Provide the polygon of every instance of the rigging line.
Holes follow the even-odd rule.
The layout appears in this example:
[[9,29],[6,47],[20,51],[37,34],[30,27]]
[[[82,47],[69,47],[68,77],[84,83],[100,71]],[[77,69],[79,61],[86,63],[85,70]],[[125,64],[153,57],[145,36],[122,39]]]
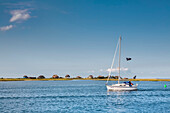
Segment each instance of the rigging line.
[[119,41],[118,41],[114,55],[111,67],[110,69],[108,78],[106,84],[107,84],[109,79],[111,75],[111,73],[114,63],[117,51],[119,43]]
[[119,85],[120,75],[120,68],[121,56],[121,37],[120,35],[119,42],[119,72],[118,83]]

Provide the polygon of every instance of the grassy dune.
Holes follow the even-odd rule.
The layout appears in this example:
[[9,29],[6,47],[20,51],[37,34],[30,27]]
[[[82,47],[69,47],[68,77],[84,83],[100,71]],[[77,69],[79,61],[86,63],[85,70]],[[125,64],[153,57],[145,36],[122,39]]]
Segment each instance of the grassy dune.
[[[63,78],[55,79],[51,78],[39,79],[32,79],[18,78],[2,78],[4,79],[0,78],[0,81],[53,81],[68,80],[101,80],[105,81],[108,79],[104,78],[106,79],[100,79],[96,78],[92,79],[88,78],[83,78],[79,79],[75,78],[69,78],[71,79]],[[120,81],[170,81],[170,79],[123,79]],[[110,79],[110,81],[117,81],[117,79]]]

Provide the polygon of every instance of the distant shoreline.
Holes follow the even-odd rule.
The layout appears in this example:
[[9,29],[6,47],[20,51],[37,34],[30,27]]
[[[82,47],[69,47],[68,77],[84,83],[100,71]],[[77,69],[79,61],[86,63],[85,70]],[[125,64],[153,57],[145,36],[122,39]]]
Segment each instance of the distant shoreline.
[[[92,79],[88,78],[60,78],[56,79],[52,78],[36,79],[21,78],[0,78],[0,81],[55,81],[70,80],[99,80],[106,81],[107,79],[106,78],[102,79],[96,78]],[[122,79],[119,81],[170,81],[170,79]],[[117,79],[110,79],[110,81],[117,81]]]

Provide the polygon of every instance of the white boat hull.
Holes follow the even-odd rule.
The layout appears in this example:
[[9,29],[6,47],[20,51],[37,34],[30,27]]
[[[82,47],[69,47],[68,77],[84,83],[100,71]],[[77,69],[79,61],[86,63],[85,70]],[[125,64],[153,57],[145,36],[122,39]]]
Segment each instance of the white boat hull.
[[120,84],[115,84],[111,85],[106,85],[107,89],[107,90],[112,91],[133,91],[137,90],[137,86],[139,85],[135,84],[137,85],[128,86],[130,85]]

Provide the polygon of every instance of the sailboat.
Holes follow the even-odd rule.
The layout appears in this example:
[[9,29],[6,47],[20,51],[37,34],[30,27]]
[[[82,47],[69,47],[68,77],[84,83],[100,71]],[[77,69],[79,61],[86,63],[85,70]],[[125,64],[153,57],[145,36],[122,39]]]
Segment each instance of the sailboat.
[[[107,90],[120,91],[130,91],[137,90],[137,88],[138,84],[135,85],[130,82],[131,81],[127,82],[120,83],[120,73],[121,67],[120,69],[121,54],[121,39],[122,41],[121,37],[121,35],[117,44],[116,49],[112,63],[109,73],[109,74],[106,84]],[[119,45],[119,65],[118,72],[119,70],[118,83],[116,84],[108,85],[108,82],[110,78],[112,69],[114,64],[115,59],[118,47]]]

